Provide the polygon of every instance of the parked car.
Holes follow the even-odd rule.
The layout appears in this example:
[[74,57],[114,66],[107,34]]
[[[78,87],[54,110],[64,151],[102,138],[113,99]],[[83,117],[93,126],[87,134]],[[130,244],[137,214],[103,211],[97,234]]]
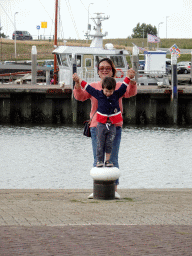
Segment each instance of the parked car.
[[16,61],[4,61],[4,62],[5,65],[9,65],[16,64]]
[[191,62],[185,61],[181,62],[178,62],[177,67],[177,73],[184,74],[190,73],[191,67]]
[[43,66],[50,67],[54,67],[54,60],[45,60],[43,64]]
[[138,70],[144,70],[145,66],[145,60],[139,60],[139,66]]
[[[16,31],[16,39],[19,40],[33,40],[33,38],[29,32],[27,31]],[[13,41],[15,38],[15,32],[14,30],[12,37]]]
[[[43,62],[43,66],[46,67],[51,67],[52,69],[50,71],[50,75],[52,78],[54,71],[54,60],[46,60]],[[43,72],[45,76],[46,74],[45,70],[44,72]]]
[[166,73],[170,74],[172,71],[171,60],[170,59],[166,59]]

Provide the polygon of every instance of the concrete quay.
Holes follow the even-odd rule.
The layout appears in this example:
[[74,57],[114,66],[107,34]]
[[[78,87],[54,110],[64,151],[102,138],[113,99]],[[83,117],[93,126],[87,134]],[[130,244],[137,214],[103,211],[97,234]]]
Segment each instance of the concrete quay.
[[101,200],[87,199],[88,195],[93,191],[83,189],[67,190],[63,189],[55,190],[35,189],[27,190],[16,189],[14,190],[0,189],[0,256],[15,255],[192,255],[192,189],[124,189],[117,191],[121,196],[121,200]]

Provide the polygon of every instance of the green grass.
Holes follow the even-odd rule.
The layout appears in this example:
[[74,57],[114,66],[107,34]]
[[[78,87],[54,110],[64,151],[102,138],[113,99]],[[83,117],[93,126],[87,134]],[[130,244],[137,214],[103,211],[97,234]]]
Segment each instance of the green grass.
[[[53,59],[52,51],[54,50],[53,44],[54,46],[54,41],[37,41],[17,41],[17,60],[27,60],[31,59],[31,50],[33,45],[36,45],[37,49],[37,60],[49,59]],[[107,43],[112,43],[115,48],[123,48],[129,50],[131,53],[133,43],[140,47],[147,47],[147,39],[137,38],[130,39],[128,38],[122,39],[119,38],[115,39],[105,39],[103,42],[104,46]],[[0,61],[11,60],[15,60],[15,48],[14,41],[10,40],[2,39],[0,42]],[[161,39],[160,48],[170,48],[174,43],[181,49],[192,49],[192,39]],[[68,40],[66,45],[79,46],[89,46],[91,42],[90,39],[87,44],[85,40]],[[182,54],[178,60],[178,61],[191,61],[191,54]],[[129,55],[127,58],[130,68],[131,66],[131,59]],[[140,54],[138,59],[144,59],[144,55]],[[58,45],[62,45],[64,42],[58,42]],[[167,59],[171,57],[170,55],[167,55]]]

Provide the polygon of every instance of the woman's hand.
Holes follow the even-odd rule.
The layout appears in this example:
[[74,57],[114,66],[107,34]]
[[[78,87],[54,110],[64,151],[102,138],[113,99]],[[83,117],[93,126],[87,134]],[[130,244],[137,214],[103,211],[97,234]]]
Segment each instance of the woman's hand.
[[135,71],[131,68],[132,69],[128,69],[127,73],[127,77],[131,79],[133,79],[135,76]]
[[74,73],[72,77],[75,82],[80,83],[80,79],[78,75],[76,74],[78,73]]
[[77,74],[78,73],[74,73],[72,77],[75,82],[75,88],[78,89],[81,87],[81,80]]

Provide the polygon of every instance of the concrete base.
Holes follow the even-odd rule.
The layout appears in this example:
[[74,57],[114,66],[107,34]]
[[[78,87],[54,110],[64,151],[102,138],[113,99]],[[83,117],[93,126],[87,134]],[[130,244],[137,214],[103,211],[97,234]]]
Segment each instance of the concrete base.
[[94,180],[93,197],[95,199],[107,200],[111,200],[115,199],[115,181],[98,181]]

